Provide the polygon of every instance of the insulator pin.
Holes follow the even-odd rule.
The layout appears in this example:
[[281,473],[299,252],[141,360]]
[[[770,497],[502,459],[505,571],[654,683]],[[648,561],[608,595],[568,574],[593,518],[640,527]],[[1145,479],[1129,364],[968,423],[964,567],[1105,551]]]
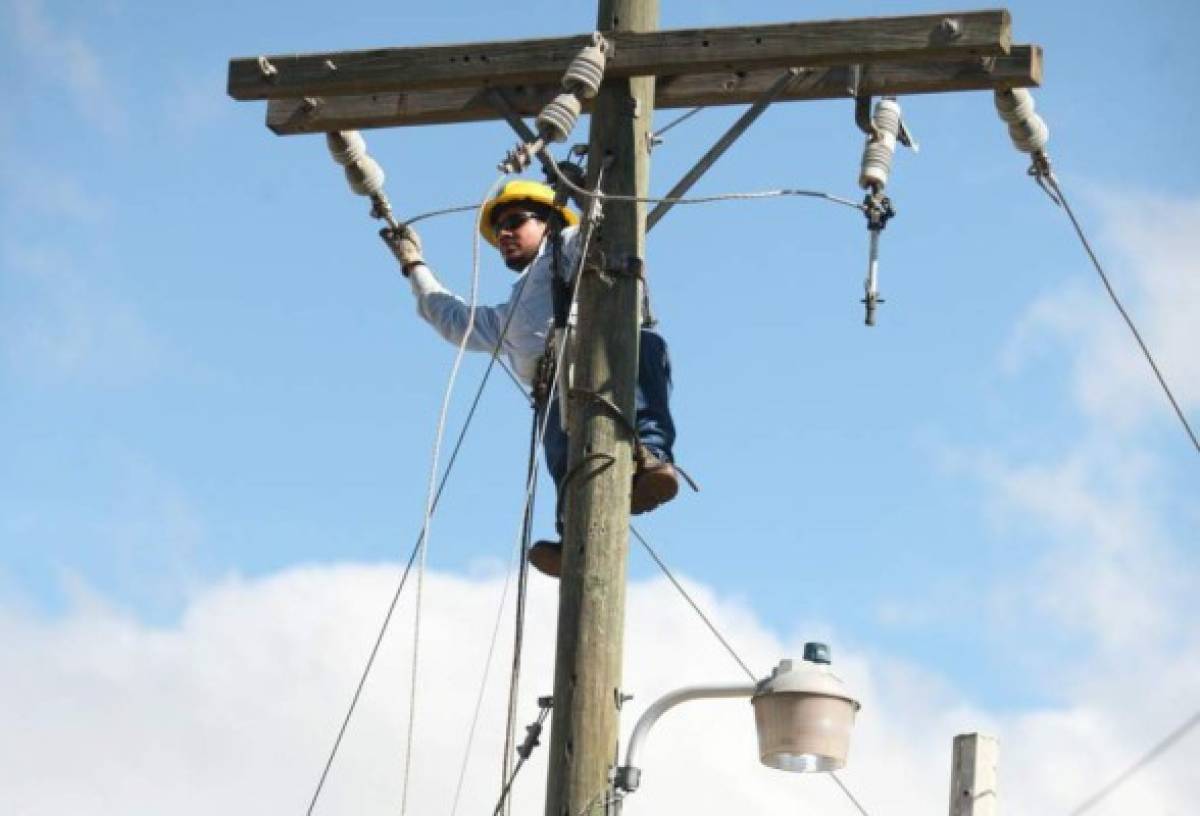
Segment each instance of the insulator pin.
[[1000,118],[1007,123],[1010,137],[1015,147],[1022,152],[1031,153],[1044,152],[1049,139],[1049,129],[1042,117],[1035,112],[1035,104],[1032,96],[1026,88],[1015,88],[1010,90],[997,90],[994,97],[995,105]]
[[895,151],[901,118],[901,107],[895,99],[885,98],[876,103],[872,121],[875,131],[869,136],[865,145],[862,159],[859,183],[863,189],[882,190],[887,184]]
[[606,57],[603,49],[598,43],[582,49],[569,65],[562,79],[562,88],[582,99],[590,99],[596,96],[603,78],[606,62]]
[[349,131],[332,132],[326,133],[326,142],[332,158],[337,163],[344,166],[353,164],[366,155],[367,150],[365,141],[360,132],[353,130]]
[[573,94],[565,93],[559,95],[546,106],[537,117],[536,122],[539,131],[545,139],[554,142],[565,142],[576,125],[581,112],[581,103]]
[[345,165],[345,174],[350,187],[355,194],[363,196],[377,196],[382,192],[385,179],[385,175],[381,166],[371,156],[363,156],[353,163]]

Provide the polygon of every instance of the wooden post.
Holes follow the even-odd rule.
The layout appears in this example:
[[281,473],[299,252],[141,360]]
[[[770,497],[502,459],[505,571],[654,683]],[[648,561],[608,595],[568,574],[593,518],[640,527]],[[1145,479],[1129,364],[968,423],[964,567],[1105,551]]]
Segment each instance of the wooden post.
[[[579,285],[579,320],[569,414],[571,444],[567,484],[563,571],[561,583],[546,816],[588,816],[604,812],[610,776],[617,757],[630,492],[633,467],[631,440],[627,427],[604,403],[617,407],[630,422],[634,418],[641,302],[639,279],[618,270],[633,270],[644,255],[645,207],[633,202],[608,200]],[[593,184],[602,165],[607,163],[603,188],[609,194],[647,196],[649,175],[649,139],[654,101],[654,76],[605,80],[593,108],[589,148],[589,184]],[[599,0],[598,31],[649,31],[658,28],[658,0]]]
[[949,816],[998,816],[997,771],[998,744],[995,737],[976,733],[956,736],[953,743],[952,771]]

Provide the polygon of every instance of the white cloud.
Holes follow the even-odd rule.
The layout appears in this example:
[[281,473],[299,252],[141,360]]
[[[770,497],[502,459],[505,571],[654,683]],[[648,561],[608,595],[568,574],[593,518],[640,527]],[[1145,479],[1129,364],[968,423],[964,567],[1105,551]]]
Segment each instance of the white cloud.
[[125,117],[101,61],[94,48],[80,35],[60,28],[50,19],[41,0],[10,0],[16,38],[26,55],[37,62],[40,72],[55,79],[67,88],[81,114],[95,126],[108,133],[120,132],[125,126]]
[[[102,814],[300,812],[306,804],[396,579],[394,566],[342,566],[295,569],[254,581],[231,577],[196,594],[176,627],[153,629],[93,599],[53,622],[10,609],[0,612],[0,649],[7,670],[0,675],[0,697],[22,704],[0,707],[0,728],[13,737],[0,742],[0,811],[25,816],[79,812]],[[1115,676],[1080,685],[1062,708],[1017,713],[981,712],[931,671],[881,656],[838,648],[837,665],[865,702],[845,778],[872,812],[885,816],[926,813],[946,807],[950,740],[957,731],[992,728],[1001,736],[1002,803],[1007,812],[1061,812],[1087,795],[1170,725],[1170,716],[1143,722],[1118,709],[1143,710],[1146,700],[1127,694],[1133,685]],[[855,812],[827,778],[783,775],[757,765],[750,707],[736,700],[692,704],[667,714],[644,747],[642,789],[626,804],[627,812]],[[448,812],[502,581],[434,573],[427,580],[419,716],[410,813]],[[407,591],[317,813],[394,813],[399,802],[411,637],[412,593]],[[625,684],[635,695],[623,728],[658,694],[676,685],[741,679],[735,666],[665,582],[632,584],[629,591]],[[490,812],[497,792],[507,655],[500,649],[459,813]],[[1136,778],[1101,813],[1166,814],[1188,812],[1191,744]],[[519,722],[535,718],[534,698],[550,690],[556,596],[549,581],[533,579]],[[743,608],[694,585],[693,589],[756,671],[801,645],[781,641]],[[540,811],[546,752],[541,747],[519,781],[514,812]],[[507,613],[499,628],[505,645],[512,636]]]
[[[1104,217],[1099,229],[1085,225],[1116,291],[1150,349],[1185,413],[1200,406],[1200,322],[1196,317],[1200,312],[1200,199],[1173,199],[1147,195],[1109,193],[1097,197]],[[1004,360],[1014,370],[1032,358],[1066,350],[1072,357],[1073,395],[1087,418],[1110,429],[1128,430],[1152,418],[1161,423],[1177,421],[1142,353],[1080,249],[1079,263],[1082,279],[1033,303],[1013,338]]]
[[[1039,436],[1058,436],[1051,449],[1017,454],[1001,445],[949,454],[948,466],[974,475],[986,488],[989,514],[1001,540],[1012,542],[1006,576],[974,589],[987,596],[1014,672],[1036,672],[1033,684],[1063,705],[1001,716],[997,726],[1009,746],[1001,755],[1003,810],[1065,813],[1200,706],[1200,635],[1195,626],[1200,577],[1195,548],[1200,518],[1194,511],[1194,459],[1175,469],[1178,453],[1189,446],[1153,375],[1080,250],[1080,276],[1031,304],[1000,358],[1012,377],[1035,365],[1066,369],[1065,427],[1035,429]],[[1103,223],[1088,230],[1112,282],[1187,412],[1200,407],[1200,321],[1200,200],[1109,194],[1100,197]],[[1200,746],[1199,732],[1116,791],[1094,813],[1176,813],[1194,810],[1184,790]],[[889,611],[903,619],[906,609]]]

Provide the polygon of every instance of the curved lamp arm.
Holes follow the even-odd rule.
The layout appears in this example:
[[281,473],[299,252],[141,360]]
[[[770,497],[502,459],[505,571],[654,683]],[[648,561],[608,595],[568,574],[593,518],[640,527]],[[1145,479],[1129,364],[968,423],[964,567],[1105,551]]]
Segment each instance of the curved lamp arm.
[[753,696],[758,688],[757,684],[742,683],[713,686],[701,686],[686,687],[670,692],[656,700],[641,716],[635,726],[627,748],[625,765],[618,770],[617,785],[629,793],[636,790],[640,782],[640,770],[633,764],[638,750],[651,729],[666,711],[682,703],[697,699],[746,698]]

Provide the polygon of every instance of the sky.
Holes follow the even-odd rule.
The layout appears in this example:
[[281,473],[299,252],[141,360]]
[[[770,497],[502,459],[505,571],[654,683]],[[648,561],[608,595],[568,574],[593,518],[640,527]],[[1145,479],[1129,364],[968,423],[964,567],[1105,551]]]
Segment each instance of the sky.
[[[302,812],[420,526],[437,415],[454,351],[418,319],[406,284],[319,138],[273,136],[262,103],[236,103],[224,93],[228,59],[263,54],[550,36],[591,30],[592,6],[531,1],[517,15],[471,0],[332,8],[327,4],[0,0],[0,443],[0,813],[107,814]],[[888,190],[899,212],[882,237],[878,325],[861,324],[867,235],[860,215],[822,202],[788,199],[677,207],[652,234],[646,260],[657,314],[672,351],[678,459],[702,488],[635,522],[756,674],[820,639],[863,704],[844,778],[873,816],[926,813],[946,806],[952,737],[971,730],[997,734],[1003,812],[1066,814],[1200,708],[1200,461],[1062,214],[1033,183],[984,92],[901,99],[921,152],[899,152]],[[1190,145],[1200,117],[1192,80],[1200,70],[1192,39],[1200,9],[1185,0],[1121,4],[1012,2],[1015,41],[1045,46],[1045,84],[1034,96],[1050,128],[1054,167],[1115,285],[1194,426],[1200,419],[1200,166]],[[519,531],[530,411],[500,375],[489,383],[429,537],[410,805],[413,812],[489,811],[497,795],[514,592],[508,580]],[[665,717],[643,753],[644,784],[628,810],[857,812],[826,777],[784,775],[758,766],[748,712],[727,701],[690,705]],[[800,187],[854,198],[862,143],[848,99],[774,106],[694,188],[697,195]],[[415,598],[407,589],[316,813],[371,814],[400,809]],[[742,680],[738,668],[635,543],[631,548],[624,684],[633,695],[622,730],[658,695],[676,686]],[[367,132],[400,215],[480,202],[514,136],[499,122]],[[664,28],[931,12],[940,4],[709,2],[662,5]],[[1200,734],[1192,733],[1089,813],[1188,814]],[[528,723],[551,686],[557,584],[534,576],[518,718]],[[651,190],[663,193],[739,113],[713,107],[671,130],[653,154]],[[449,287],[466,292],[472,275],[472,217],[458,214],[421,223],[427,259]],[[454,395],[448,433],[457,433],[487,361],[469,358]],[[544,748],[517,782],[515,813],[541,808]],[[484,301],[503,298],[512,276],[485,252],[480,272]],[[540,491],[538,534],[551,530],[552,491]],[[469,753],[467,731],[478,698],[480,718]]]

